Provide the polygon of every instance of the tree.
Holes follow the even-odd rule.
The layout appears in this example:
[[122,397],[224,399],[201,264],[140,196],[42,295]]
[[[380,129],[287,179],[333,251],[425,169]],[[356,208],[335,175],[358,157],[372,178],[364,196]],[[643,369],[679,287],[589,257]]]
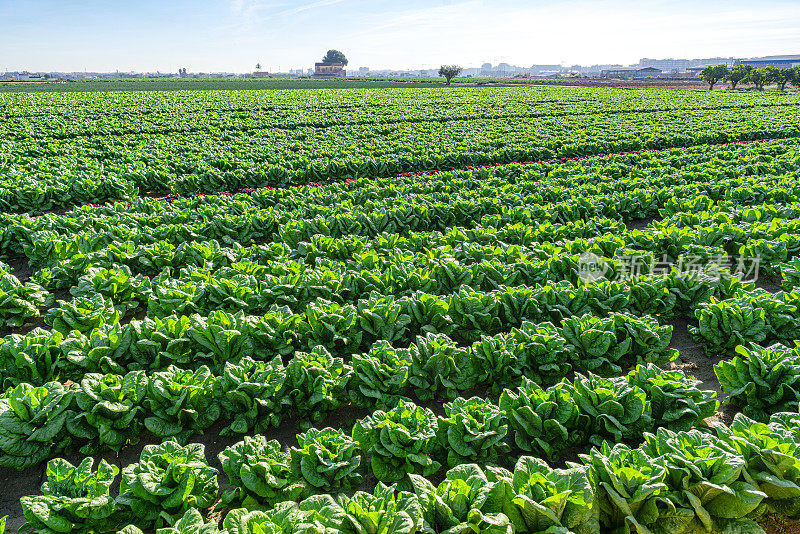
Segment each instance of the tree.
[[714,85],[725,77],[729,73],[728,69],[726,65],[707,66],[701,73],[701,78],[709,84],[709,90],[713,90]]
[[441,77],[445,77],[447,85],[451,85],[452,78],[456,77],[463,72],[463,68],[457,65],[442,65],[437,74]]
[[327,65],[332,65],[330,64],[340,63],[344,66],[347,66],[349,62],[344,53],[340,51],[336,50],[329,50],[325,56],[321,61]]
[[780,70],[773,66],[768,66],[763,69],[765,85],[774,84],[780,83],[781,75]]
[[749,69],[747,67],[753,67],[749,65],[740,65],[730,69],[723,79],[726,81],[730,82],[732,89],[736,89],[737,84],[741,82],[746,79],[749,73]]
[[746,80],[747,83],[752,83],[758,91],[763,91],[764,86],[768,81],[766,77],[765,69],[753,69],[750,73]]
[[796,71],[794,68],[788,68],[780,69],[773,67],[766,67],[766,76],[768,83],[774,83],[778,85],[778,91],[784,92],[786,84],[791,82],[795,79]]
[[256,66],[256,71],[260,71],[262,67],[260,63],[257,63]]
[[795,87],[800,87],[800,66],[796,66],[791,69],[795,72],[794,73],[793,78],[792,77],[791,84]]

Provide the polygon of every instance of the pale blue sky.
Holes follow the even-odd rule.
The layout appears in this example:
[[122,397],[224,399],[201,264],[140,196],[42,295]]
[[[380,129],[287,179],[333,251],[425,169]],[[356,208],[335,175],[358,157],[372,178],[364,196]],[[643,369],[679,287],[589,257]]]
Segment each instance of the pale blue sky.
[[500,61],[527,66],[536,63],[634,63],[641,57],[679,57],[748,56],[800,53],[800,4],[797,0],[729,1],[678,0],[660,1],[432,0],[307,0],[285,1],[243,0],[0,0],[0,70],[149,70],[174,71],[183,65],[191,71],[252,71],[257,62],[272,70],[312,66],[328,48],[341,48],[351,59],[350,68],[365,66],[376,68],[429,68],[447,62],[471,66]]

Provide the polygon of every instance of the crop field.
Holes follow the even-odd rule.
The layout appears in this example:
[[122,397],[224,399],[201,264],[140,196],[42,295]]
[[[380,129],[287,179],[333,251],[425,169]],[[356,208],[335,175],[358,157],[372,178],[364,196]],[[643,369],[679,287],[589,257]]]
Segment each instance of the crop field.
[[40,533],[86,532],[244,534],[511,534],[757,534],[800,517],[800,94],[537,87],[377,88],[15,93],[0,93],[0,511],[10,533],[23,525]]

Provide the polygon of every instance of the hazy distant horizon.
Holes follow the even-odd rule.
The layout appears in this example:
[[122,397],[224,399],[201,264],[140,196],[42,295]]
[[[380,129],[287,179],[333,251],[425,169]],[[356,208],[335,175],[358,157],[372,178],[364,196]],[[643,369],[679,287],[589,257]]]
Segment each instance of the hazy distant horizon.
[[347,69],[406,70],[433,68],[443,63],[458,63],[467,68],[504,62],[525,67],[535,64],[634,64],[641,58],[749,57],[800,53],[800,3],[786,0],[768,0],[757,5],[737,0],[728,2],[650,1],[637,3],[619,0],[562,2],[509,0],[408,0],[401,7],[385,0],[307,0],[298,2],[250,0],[175,0],[168,2],[142,0],[133,5],[97,0],[0,0],[0,71],[176,72],[182,66],[193,72],[252,72],[259,62],[265,71],[308,69],[330,48],[342,49],[351,61]]

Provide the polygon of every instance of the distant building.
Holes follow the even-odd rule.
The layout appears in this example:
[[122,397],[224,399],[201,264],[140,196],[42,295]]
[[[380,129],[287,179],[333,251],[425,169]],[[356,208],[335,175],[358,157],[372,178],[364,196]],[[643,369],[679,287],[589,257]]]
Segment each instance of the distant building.
[[316,79],[325,79],[346,77],[346,72],[342,63],[315,63],[315,70],[313,76]]
[[659,69],[663,72],[676,73],[684,73],[691,63],[691,61],[687,59],[675,59],[671,58],[665,59],[660,59],[642,58],[639,62],[638,66],[643,68],[648,67]]
[[617,78],[624,79],[659,76],[663,70],[651,67],[619,67],[614,69],[602,70],[601,73],[601,77],[606,78]]
[[733,57],[717,57],[715,58],[709,58],[695,59],[690,62],[692,67],[701,67],[721,65],[731,66],[735,66],[739,60]]
[[44,77],[37,73],[22,72],[24,73],[19,73],[17,77],[17,81],[43,81]]
[[751,65],[757,68],[761,68],[770,66],[778,68],[791,68],[796,66],[800,66],[800,55],[780,55],[776,56],[769,56],[757,58],[745,59],[740,60],[739,64],[746,65]]
[[548,73],[557,73],[561,71],[563,67],[559,64],[557,65],[549,64],[535,64],[530,67],[530,75],[538,75]]
[[253,72],[252,77],[261,79],[265,78],[269,78],[271,77],[270,73],[262,71],[255,71],[257,72]]

